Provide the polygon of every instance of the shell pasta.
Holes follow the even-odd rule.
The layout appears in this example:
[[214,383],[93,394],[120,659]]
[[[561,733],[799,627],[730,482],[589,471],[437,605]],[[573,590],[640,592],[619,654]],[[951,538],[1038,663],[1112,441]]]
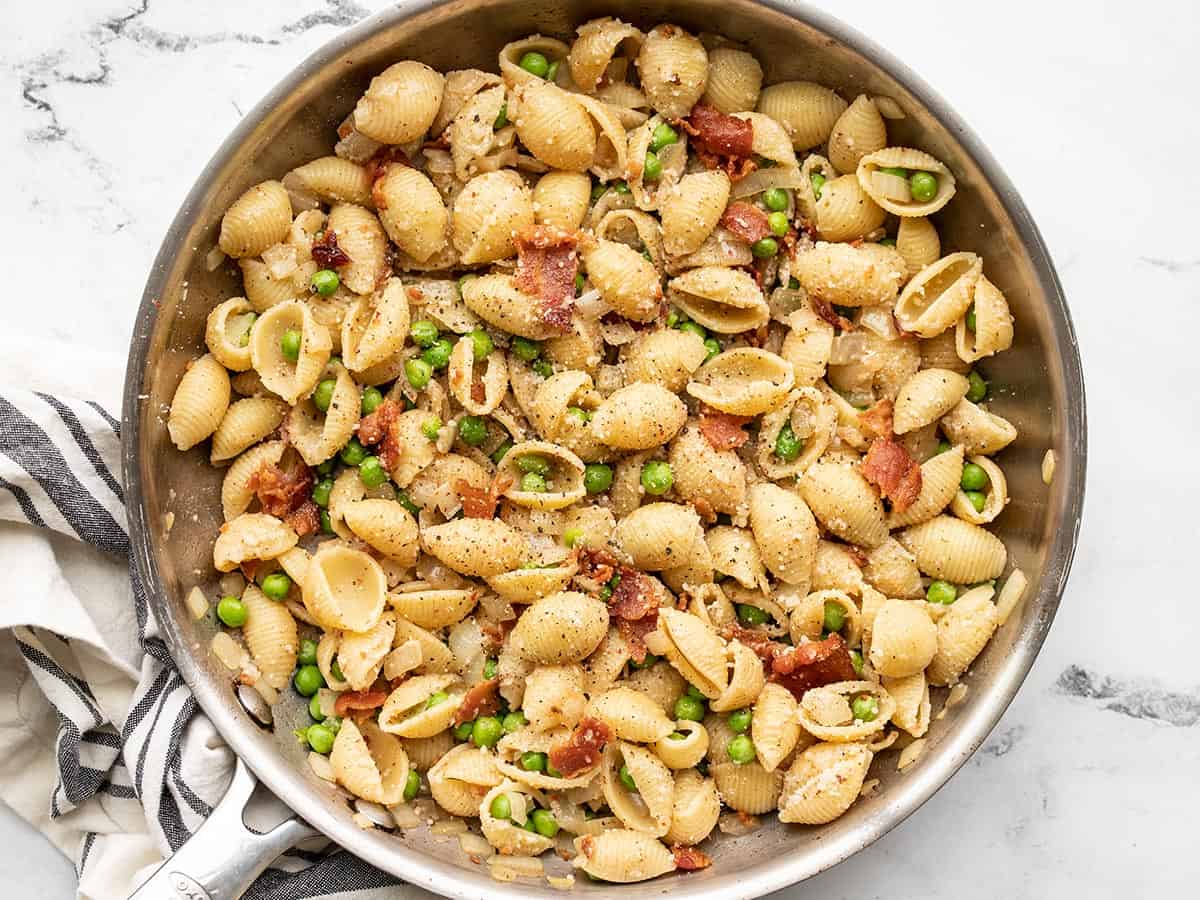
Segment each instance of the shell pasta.
[[[605,16],[562,36],[534,35],[505,44],[493,68],[439,72],[414,59],[378,71],[341,124],[330,123],[328,150],[237,194],[219,226],[214,253],[241,282],[207,309],[202,348],[177,365],[178,386],[163,420],[171,443],[221,469],[221,528],[211,537],[224,660],[242,645],[239,681],[273,704],[289,690],[306,699],[309,718],[296,732],[316,773],[350,795],[371,822],[463,817],[462,847],[508,881],[564,859],[591,878],[624,884],[711,865],[705,846],[716,832],[770,813],[798,827],[823,825],[854,808],[874,767],[936,728],[946,690],[966,678],[1026,586],[999,535],[1011,497],[1003,451],[1020,437],[983,371],[1017,339],[1004,281],[972,247],[942,247],[939,212],[955,198],[957,161],[896,143],[894,116],[869,95],[813,81],[769,81],[755,48],[667,23],[644,27]],[[1013,585],[997,604],[995,580]]]

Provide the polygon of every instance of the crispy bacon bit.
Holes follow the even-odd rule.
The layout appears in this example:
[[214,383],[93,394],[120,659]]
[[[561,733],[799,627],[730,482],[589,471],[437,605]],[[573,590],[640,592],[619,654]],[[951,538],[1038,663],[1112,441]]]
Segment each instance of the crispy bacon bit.
[[600,584],[610,581],[617,570],[618,565],[616,559],[604,549],[583,548],[578,554],[579,576]]
[[246,580],[254,583],[257,579],[257,573],[264,563],[264,561],[258,560],[246,560],[241,563],[239,567]]
[[859,423],[870,436],[886,439],[891,439],[893,435],[894,403],[889,399],[884,398],[876,402],[871,408],[859,414],[858,418]]
[[714,450],[721,451],[734,450],[745,444],[750,437],[742,428],[752,421],[752,417],[737,416],[702,406],[699,417],[699,430],[707,442]]
[[481,379],[477,377],[473,379],[470,390],[470,395],[473,401],[483,404],[486,400],[486,387]]
[[800,699],[807,690],[836,682],[854,680],[858,677],[854,669],[847,646],[841,636],[835,633],[823,640],[804,643],[777,653],[772,657],[770,680],[780,684]]
[[814,312],[820,317],[832,325],[844,331],[853,331],[855,327],[854,323],[839,314],[827,300],[810,294],[809,299]]
[[383,401],[376,410],[360,419],[357,435],[359,442],[366,446],[376,445],[385,437],[387,432],[403,411],[401,405],[395,400],[389,399]]
[[331,229],[326,229],[320,236],[313,241],[312,252],[313,260],[322,268],[334,268],[348,264],[351,260],[348,254],[339,247],[336,233]]
[[868,564],[869,560],[865,552],[859,546],[852,544],[839,545],[853,560],[856,565],[860,568],[865,568]]
[[285,518],[298,510],[310,497],[314,480],[312,472],[308,467],[301,465],[292,466],[285,470],[271,463],[264,463],[250,476],[249,487],[256,494],[263,511],[278,518]]
[[489,519],[494,517],[500,496],[513,485],[513,479],[509,476],[496,476],[486,491],[475,486],[463,479],[457,477],[452,483],[452,488],[460,496],[465,518]]
[[609,612],[611,616],[626,620],[638,620],[656,613],[659,605],[658,598],[649,579],[637,570],[621,566],[621,578],[609,600]]
[[581,853],[585,858],[590,859],[594,856],[595,850],[595,837],[589,834],[579,838],[579,848]]
[[367,690],[369,691],[349,691],[339,694],[335,702],[334,714],[339,717],[344,717],[350,712],[365,712],[374,710],[383,706],[389,695],[386,691]]
[[578,232],[545,225],[536,225],[522,231],[517,237],[518,265],[515,276],[515,284],[522,292],[538,297],[541,301],[541,318],[547,325],[564,333],[570,328],[578,260],[576,249],[580,236]]
[[763,632],[745,628],[735,623],[722,627],[720,634],[727,640],[737,640],[755,652],[763,662],[769,663],[777,653],[785,652],[789,646],[773,640]]
[[725,114],[706,104],[698,104],[693,108],[689,117],[677,123],[693,138],[692,146],[698,156],[707,168],[724,170],[734,182],[745,177],[758,168],[753,159],[753,125],[748,121]]
[[711,866],[711,859],[703,852],[693,846],[673,845],[671,849],[675,859],[676,867],[681,870],[692,871],[703,869]]
[[625,641],[630,653],[630,657],[639,664],[645,661],[648,650],[645,643],[645,639],[648,634],[656,630],[658,623],[658,615],[656,610],[642,619],[631,620],[620,618],[615,619],[618,631]]
[[728,206],[722,215],[719,223],[741,239],[749,243],[753,243],[771,234],[771,230],[766,213],[758,207],[745,201],[735,201]]
[[497,712],[500,706],[497,694],[499,686],[499,678],[493,678],[474,685],[467,691],[455,714],[453,722],[455,726],[471,721],[481,715],[490,716]]
[[689,501],[697,513],[706,523],[711,524],[717,522],[717,512],[709,501],[703,497],[697,497]]
[[567,740],[551,748],[548,761],[566,778],[571,778],[598,765],[604,747],[614,737],[610,728],[603,720],[591,717],[587,717],[580,721]]
[[[364,165],[367,175],[373,183],[378,181],[390,165],[395,164],[411,167],[411,163],[407,156],[399,146],[393,145],[388,145],[380,148]],[[375,193],[373,185],[372,193]]]
[[309,498],[298,508],[285,517],[284,521],[301,537],[314,533],[320,528],[319,507]]
[[921,466],[912,458],[904,447],[889,438],[875,438],[861,464],[861,472],[867,480],[878,487],[882,497],[891,501],[893,511],[904,512],[913,504],[920,493],[922,482]]

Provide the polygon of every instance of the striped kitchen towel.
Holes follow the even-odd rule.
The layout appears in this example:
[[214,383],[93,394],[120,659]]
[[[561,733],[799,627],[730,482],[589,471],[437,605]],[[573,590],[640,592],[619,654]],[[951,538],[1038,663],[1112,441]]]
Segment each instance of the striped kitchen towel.
[[[0,608],[0,666],[10,676],[0,681],[0,796],[75,861],[81,898],[125,898],[204,821],[229,785],[234,760],[175,668],[132,566],[120,474],[120,422],[100,405],[41,393],[14,391],[0,395],[0,566],[9,590]],[[291,851],[266,870],[245,896],[256,900],[277,900],[351,894],[357,899],[425,895],[332,845],[314,852]]]

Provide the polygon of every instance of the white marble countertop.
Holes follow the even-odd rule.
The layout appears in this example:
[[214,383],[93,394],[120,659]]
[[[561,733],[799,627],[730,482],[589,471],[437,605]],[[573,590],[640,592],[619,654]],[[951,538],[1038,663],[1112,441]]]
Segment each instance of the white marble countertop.
[[[939,0],[911,0],[905,4],[820,2],[905,60],[934,85],[979,133],[1022,191],[1054,254],[1080,334],[1090,404],[1089,501],[1073,577],[1049,639],[1019,696],[981,752],[919,812],[868,851],[783,896],[790,898],[1146,896],[1197,883],[1194,804],[1200,799],[1200,679],[1190,650],[1200,626],[1195,586],[1197,479],[1169,449],[1200,441],[1195,336],[1200,333],[1200,244],[1192,218],[1200,198],[1200,122],[1188,84],[1200,84],[1200,7],[1169,2],[1062,4],[1016,0],[997,8]],[[8,198],[0,226],[0,259],[14,293],[5,304],[9,334],[35,341],[51,339],[114,355],[109,400],[115,404],[133,317],[156,245],[195,176],[242,114],[299,60],[337,31],[387,4],[378,0],[183,3],[178,0],[52,0],[18,5],[0,39],[0,108],[9,124],[0,134]],[[75,887],[71,864],[0,806],[0,879],[12,897],[68,897]]]

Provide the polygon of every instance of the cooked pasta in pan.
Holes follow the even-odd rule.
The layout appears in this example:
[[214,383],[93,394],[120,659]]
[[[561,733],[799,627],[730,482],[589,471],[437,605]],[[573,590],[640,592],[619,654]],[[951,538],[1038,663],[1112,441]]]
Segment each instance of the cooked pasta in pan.
[[769,84],[752,48],[662,22],[647,30],[607,17],[582,24],[572,41],[537,35],[504,46],[494,74],[474,69],[440,73],[417,61],[398,62],[377,75],[330,139],[333,151],[246,190],[228,207],[215,242],[243,287],[210,310],[201,355],[182,374],[165,424],[172,443],[223,469],[222,524],[211,551],[224,588],[213,604],[220,625],[245,645],[237,678],[274,703],[289,689],[308,699],[310,722],[297,732],[321,775],[359,802],[389,808],[400,828],[420,809],[473,820],[475,845],[513,859],[557,851],[593,879],[627,883],[711,864],[703,846],[729,808],[747,824],[767,812],[798,826],[822,826],[855,806],[874,760],[924,736],[944,690],[962,680],[1028,586],[992,527],[1010,501],[1002,452],[1019,434],[992,406],[982,364],[1014,343],[1008,302],[976,252],[942,245],[935,216],[956,194],[952,161],[891,142],[880,99],[807,80]]

